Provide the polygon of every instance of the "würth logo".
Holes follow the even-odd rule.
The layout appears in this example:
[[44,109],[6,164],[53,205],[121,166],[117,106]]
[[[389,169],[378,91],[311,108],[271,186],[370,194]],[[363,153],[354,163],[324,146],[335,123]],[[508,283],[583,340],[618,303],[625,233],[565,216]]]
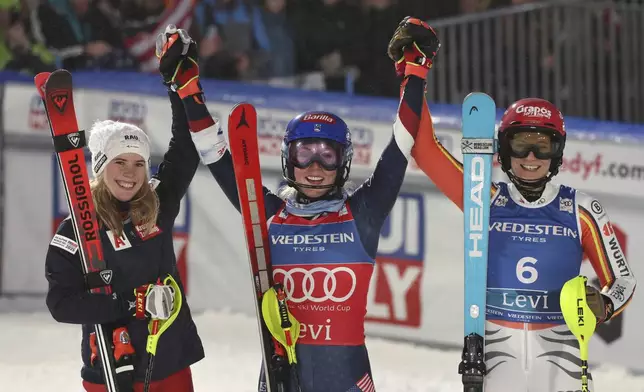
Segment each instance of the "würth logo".
[[68,92],[66,91],[56,91],[51,94],[50,93],[50,98],[53,104],[57,109],[60,113],[64,113],[68,100]]

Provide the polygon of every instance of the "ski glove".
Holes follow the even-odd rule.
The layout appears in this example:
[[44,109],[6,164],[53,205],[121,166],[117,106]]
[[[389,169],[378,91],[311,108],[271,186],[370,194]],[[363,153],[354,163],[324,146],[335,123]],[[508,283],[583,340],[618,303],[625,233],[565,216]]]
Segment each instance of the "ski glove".
[[425,22],[413,17],[407,16],[400,22],[391,39],[388,46],[388,55],[395,63],[396,74],[399,76],[415,75],[425,80],[427,73],[432,66],[434,59],[441,45],[439,40],[434,30]]
[[148,318],[162,320],[167,320],[172,314],[174,307],[175,295],[177,294],[172,286],[159,284],[146,284],[135,289],[136,304],[135,309],[135,315],[137,319],[144,319]]
[[612,316],[613,310],[613,305],[611,300],[594,287],[590,286],[586,286],[586,300],[587,304],[597,319],[598,324],[602,322],[607,321]]
[[205,104],[205,99],[199,79],[199,72],[197,46],[185,30],[177,28],[173,25],[168,25],[164,33],[158,35],[156,43],[156,55],[160,60],[159,69],[164,81],[171,91],[176,92],[183,104],[191,132],[199,132],[215,124]]
[[175,25],[170,24],[166,27],[165,31],[157,36],[156,43],[156,56],[160,59],[159,70],[166,85],[179,94],[182,99],[188,96],[203,92],[199,82],[199,72],[197,46],[185,30],[181,29],[177,29]]

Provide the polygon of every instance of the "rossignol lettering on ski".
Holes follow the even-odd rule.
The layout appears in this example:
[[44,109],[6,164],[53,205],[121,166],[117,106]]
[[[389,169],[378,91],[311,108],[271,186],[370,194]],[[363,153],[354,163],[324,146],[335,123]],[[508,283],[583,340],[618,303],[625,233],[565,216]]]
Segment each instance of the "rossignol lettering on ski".
[[465,392],[483,392],[483,379],[486,373],[484,357],[487,268],[492,165],[492,160],[495,149],[494,137],[496,110],[495,102],[487,95],[482,93],[471,93],[465,98],[462,108],[462,128],[463,136],[461,147],[463,155],[464,183],[464,268],[465,272],[464,313],[464,346],[459,370]]
[[[84,152],[86,141],[84,132],[79,131],[73,102],[72,77],[67,70],[58,70],[52,73],[41,73],[35,76],[34,82],[43,101],[49,122],[55,150],[73,226],[80,251],[81,262],[84,274],[98,272],[106,283],[112,275],[102,271],[107,271],[102,246],[98,232],[99,228],[90,188]],[[107,392],[117,392],[118,388],[110,333],[102,325],[94,325],[96,339]],[[90,289],[92,293],[111,295],[111,286],[106,285]]]

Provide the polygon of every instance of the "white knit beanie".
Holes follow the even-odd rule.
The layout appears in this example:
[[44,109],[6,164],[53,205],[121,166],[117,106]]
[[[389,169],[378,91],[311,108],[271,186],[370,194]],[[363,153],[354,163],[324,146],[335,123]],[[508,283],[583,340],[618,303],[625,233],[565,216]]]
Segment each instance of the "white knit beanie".
[[131,124],[109,120],[105,120],[95,122],[90,131],[88,146],[90,150],[92,159],[92,171],[94,176],[98,176],[104,169],[106,164],[121,154],[128,153],[134,153],[139,155],[144,158],[149,168],[150,160],[150,142],[148,136],[138,127]]

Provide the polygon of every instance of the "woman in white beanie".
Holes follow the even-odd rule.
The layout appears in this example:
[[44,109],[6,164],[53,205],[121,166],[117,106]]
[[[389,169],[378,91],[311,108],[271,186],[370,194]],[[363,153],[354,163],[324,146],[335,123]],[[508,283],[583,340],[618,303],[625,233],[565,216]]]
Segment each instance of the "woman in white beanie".
[[[203,347],[184,297],[180,307],[174,307],[184,290],[177,271],[172,232],[181,201],[199,165],[199,156],[189,135],[215,125],[204,104],[195,57],[196,45],[184,31],[169,26],[159,40],[160,71],[169,90],[172,113],[172,140],[157,173],[152,179],[149,175],[150,143],[146,134],[134,125],[111,121],[97,121],[91,129],[89,139],[93,177],[91,189],[101,230],[100,234],[108,269],[112,271],[110,283],[114,295],[90,294],[87,290],[107,285],[96,271],[83,276],[76,240],[70,219],[63,221],[49,247],[46,259],[46,275],[49,285],[46,303],[54,319],[60,322],[82,325],[82,376],[84,389],[89,392],[106,391],[93,325],[100,324],[108,327],[111,333],[119,392],[142,391],[148,362],[146,347],[149,319],[167,320],[172,316],[174,320],[159,339],[151,379],[150,392],[193,392],[190,366],[204,357]],[[169,275],[178,283],[175,287],[156,283]]]
[[96,211],[100,221],[110,228],[120,237],[123,231],[123,212],[127,212],[132,221],[136,222],[148,231],[157,222],[159,206],[159,200],[154,190],[148,185],[149,179],[150,143],[146,134],[138,127],[130,124],[106,120],[97,122],[91,127],[89,142],[89,147],[92,158],[92,172],[94,176],[92,183],[92,194],[95,201]]

